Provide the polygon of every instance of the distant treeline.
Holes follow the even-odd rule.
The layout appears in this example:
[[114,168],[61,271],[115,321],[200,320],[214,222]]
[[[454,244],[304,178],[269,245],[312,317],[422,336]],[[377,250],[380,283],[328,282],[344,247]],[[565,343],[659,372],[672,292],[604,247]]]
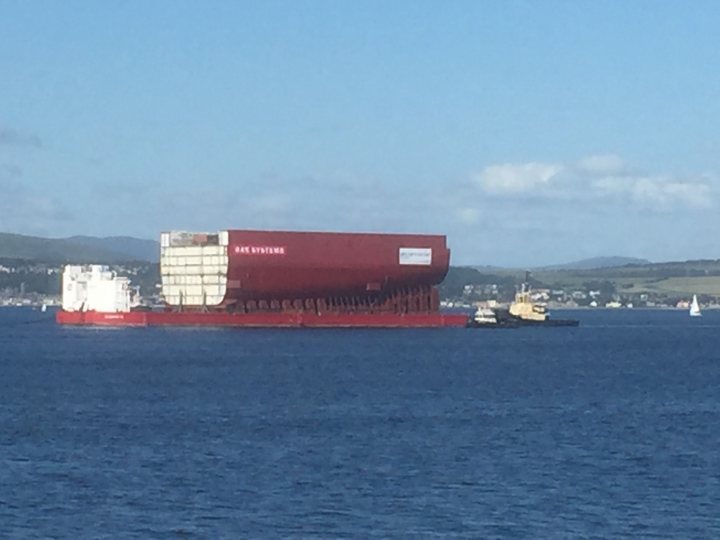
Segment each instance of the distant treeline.
[[[656,282],[672,278],[692,278],[710,276],[720,276],[720,260],[701,260],[684,262],[646,264],[588,270],[538,270],[530,274],[530,283],[533,288],[564,289],[568,291],[578,289],[600,291],[604,297],[633,287],[633,283]],[[59,294],[61,285],[61,264],[55,261],[47,262],[0,257],[0,291],[19,293],[22,287],[26,293]],[[493,296],[506,299],[512,297],[517,287],[525,278],[525,271],[498,269],[490,272],[468,267],[451,267],[440,288],[441,298],[460,298],[466,286],[493,288]],[[159,264],[146,262],[128,262],[109,265],[120,275],[129,277],[135,285],[140,286],[142,295],[149,296],[158,292],[156,286],[160,281]]]
[[45,295],[60,295],[61,279],[59,274],[53,274],[15,273],[9,274],[0,272],[0,291],[14,295],[18,294],[22,291],[27,294],[34,293]]
[[443,298],[455,298],[461,296],[466,285],[497,285],[500,295],[505,295],[513,293],[517,284],[516,277],[509,275],[503,275],[488,273],[483,273],[476,269],[467,267],[451,267],[446,277],[440,286],[440,296]]
[[547,272],[540,272],[539,275],[546,276],[552,273],[558,276],[587,277],[592,276],[593,279],[647,278],[665,279],[675,277],[687,277],[720,276],[720,260],[701,260],[684,262],[659,263],[644,265],[630,265],[619,267],[585,270],[571,270]]
[[[532,288],[541,289],[562,290],[566,293],[577,291],[594,291],[599,293],[599,300],[611,299],[617,295],[638,294],[641,290],[652,291],[656,294],[664,294],[669,297],[683,292],[679,290],[664,290],[662,284],[674,278],[716,278],[720,281],[720,260],[699,260],[695,261],[637,264],[630,264],[618,267],[590,269],[567,269],[539,270],[531,272],[529,281]],[[445,280],[440,288],[442,298],[460,298],[466,286],[473,286],[477,294],[477,287],[484,288],[482,297],[495,297],[499,299],[509,299],[517,288],[525,279],[526,273],[521,270],[497,269],[492,272],[483,271],[469,267],[451,267]],[[491,294],[487,293],[486,285],[496,285],[496,291]],[[676,282],[671,286],[676,287],[681,286]],[[683,285],[687,287],[692,280]],[[680,294],[680,298],[686,295]]]
[[[0,291],[6,295],[10,294],[15,295],[21,292],[28,294],[57,295],[61,294],[62,269],[61,265],[6,258],[0,258]],[[129,277],[133,285],[140,286],[141,294],[148,296],[158,292],[155,285],[160,282],[159,264],[153,263],[140,263],[134,262],[109,266],[120,275]]]

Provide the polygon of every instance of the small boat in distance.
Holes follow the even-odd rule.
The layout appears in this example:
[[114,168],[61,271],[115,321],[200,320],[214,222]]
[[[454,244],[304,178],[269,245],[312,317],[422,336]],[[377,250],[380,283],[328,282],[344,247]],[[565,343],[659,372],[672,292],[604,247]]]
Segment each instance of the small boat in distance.
[[697,298],[697,297],[694,293],[693,297],[691,305],[690,304],[689,315],[692,317],[698,317],[702,316],[702,315]]
[[479,306],[474,314],[468,321],[467,326],[473,328],[514,328],[519,325],[513,320],[509,318],[498,319],[496,312],[493,309]]

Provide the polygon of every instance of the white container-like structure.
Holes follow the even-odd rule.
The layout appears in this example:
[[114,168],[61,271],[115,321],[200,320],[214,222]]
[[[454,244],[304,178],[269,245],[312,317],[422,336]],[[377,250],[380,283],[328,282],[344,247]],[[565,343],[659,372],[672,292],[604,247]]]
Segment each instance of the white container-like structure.
[[227,230],[214,233],[193,233],[176,231],[161,233],[161,250],[160,263],[162,286],[162,296],[167,304],[173,306],[199,306],[210,307],[220,305],[225,298],[228,278],[228,250],[229,236]]
[[128,312],[137,302],[136,291],[130,284],[130,279],[123,277],[118,277],[108,266],[100,265],[67,265],[64,269],[62,279],[62,310],[73,312],[77,311],[118,312]]

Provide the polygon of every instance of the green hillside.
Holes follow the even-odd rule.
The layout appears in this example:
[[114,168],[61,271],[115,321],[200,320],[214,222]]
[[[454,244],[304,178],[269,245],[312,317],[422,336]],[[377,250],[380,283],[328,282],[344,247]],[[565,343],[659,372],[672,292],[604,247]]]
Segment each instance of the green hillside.
[[630,294],[654,293],[675,294],[705,294],[713,296],[720,295],[720,260],[698,260],[696,261],[654,263],[588,270],[563,270],[534,272],[533,276],[536,280],[554,288],[573,287],[577,288],[591,282],[608,281],[614,285],[618,292]]
[[[720,299],[720,260],[698,260],[694,261],[634,264],[608,268],[535,270],[531,274],[531,283],[534,288],[546,288],[565,292],[598,290],[603,291],[603,298],[618,297],[630,299],[643,296],[671,300],[685,298],[694,294]],[[525,272],[520,270],[495,268],[490,271],[482,271],[472,268],[452,267],[441,287],[441,294],[447,298],[460,297],[467,285],[481,291],[483,296],[509,299],[515,289],[525,278]],[[489,283],[497,285],[497,293],[488,287]]]
[[107,264],[135,260],[148,261],[151,248],[155,243],[151,241],[125,238],[108,238],[76,237],[64,239],[56,239],[44,238],[8,233],[0,233],[0,258],[7,259],[15,259],[55,264],[68,263],[96,263]]

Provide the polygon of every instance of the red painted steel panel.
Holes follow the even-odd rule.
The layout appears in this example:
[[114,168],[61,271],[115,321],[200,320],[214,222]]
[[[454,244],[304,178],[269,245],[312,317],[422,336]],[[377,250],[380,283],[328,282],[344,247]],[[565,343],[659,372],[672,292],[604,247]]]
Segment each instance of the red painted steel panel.
[[421,328],[466,327],[467,315],[433,313],[421,314],[396,314],[392,313],[378,314],[334,313],[320,314],[303,312],[279,313],[266,312],[250,313],[196,312],[146,312],[108,313],[91,311],[87,312],[71,312],[59,311],[56,315],[56,322],[63,325],[82,326],[133,327],[156,326],[199,326],[232,327],[349,328]]
[[[333,297],[368,297],[400,290],[404,288],[433,286],[442,281],[448,271],[450,252],[446,245],[446,236],[439,235],[331,233],[230,230],[229,235],[229,265],[227,303],[237,300],[262,300]],[[429,264],[400,264],[400,248],[432,249]]]

